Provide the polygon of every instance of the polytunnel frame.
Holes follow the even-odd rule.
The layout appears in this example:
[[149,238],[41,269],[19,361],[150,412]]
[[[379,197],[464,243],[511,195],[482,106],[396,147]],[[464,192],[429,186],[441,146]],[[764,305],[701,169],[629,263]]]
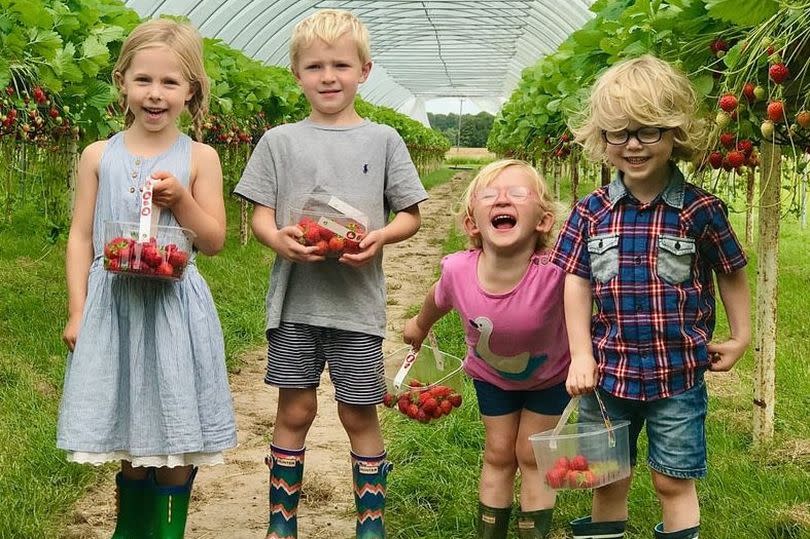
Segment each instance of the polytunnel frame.
[[554,51],[570,34],[583,26],[593,15],[588,9],[594,0],[512,0],[486,1],[436,0],[417,1],[403,0],[262,0],[127,0],[126,4],[145,18],[166,14],[186,16],[207,37],[218,39],[266,64],[289,66],[288,51],[290,35],[295,24],[316,10],[323,8],[347,9],[358,15],[369,28],[374,66],[370,77],[360,88],[360,95],[369,102],[399,110],[406,104],[420,103],[424,115],[424,100],[441,97],[458,97],[500,104],[507,99],[519,81],[523,70]]

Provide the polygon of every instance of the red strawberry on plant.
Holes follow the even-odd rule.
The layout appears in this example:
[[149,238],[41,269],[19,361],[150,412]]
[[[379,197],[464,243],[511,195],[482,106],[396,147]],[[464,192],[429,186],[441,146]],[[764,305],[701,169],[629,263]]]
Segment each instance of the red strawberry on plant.
[[769,102],[767,109],[767,115],[770,120],[774,122],[779,122],[785,120],[785,112],[783,102],[779,100]]
[[796,123],[801,127],[805,129],[810,128],[810,111],[806,110],[801,110],[796,116]]
[[776,84],[780,84],[790,77],[790,73],[788,67],[783,63],[776,63],[771,65],[769,69],[769,76],[772,81]]
[[728,43],[724,40],[718,38],[710,43],[709,47],[711,51],[715,56],[719,58],[725,55],[729,48]]
[[731,93],[727,93],[720,98],[718,103],[720,108],[725,112],[732,113],[736,109],[738,105],[738,101],[736,96]]
[[718,151],[713,151],[709,156],[709,163],[713,169],[717,169],[721,168],[723,159],[722,153]]
[[43,104],[47,99],[47,97],[44,91],[40,86],[36,86],[33,90],[33,97],[35,101],[39,104]]
[[741,139],[737,144],[736,149],[740,151],[744,154],[746,158],[752,154],[754,146],[752,141],[748,139]]
[[733,150],[728,152],[727,159],[732,168],[737,168],[741,166],[745,163],[746,156],[741,151]]
[[756,86],[751,82],[746,82],[743,87],[742,94],[750,104],[751,103],[755,102],[757,99],[755,92]]
[[734,134],[729,132],[725,132],[721,134],[719,139],[722,146],[727,149],[733,149],[736,145],[736,138]]

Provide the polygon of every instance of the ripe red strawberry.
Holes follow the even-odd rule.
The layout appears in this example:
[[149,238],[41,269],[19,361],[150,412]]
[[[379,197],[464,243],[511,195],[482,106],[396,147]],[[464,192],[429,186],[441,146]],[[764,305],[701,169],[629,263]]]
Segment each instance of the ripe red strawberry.
[[725,40],[721,39],[717,39],[712,41],[709,46],[712,53],[717,57],[721,57],[727,52],[729,48],[728,44]]
[[329,249],[328,244],[325,240],[318,240],[314,245],[316,249],[313,254],[320,256],[325,256]]
[[410,404],[407,399],[408,398],[400,398],[397,404],[397,406],[400,412],[404,414],[407,414],[408,409],[410,405]]
[[779,122],[785,120],[785,114],[783,102],[779,100],[769,102],[767,109],[767,114],[768,118],[774,122]]
[[447,398],[454,408],[456,408],[460,406],[462,402],[462,397],[460,394],[454,393],[450,395]]
[[730,132],[725,132],[721,134],[719,139],[722,146],[727,149],[733,149],[736,145],[736,138],[734,134]]
[[720,108],[725,112],[732,113],[736,109],[738,105],[738,101],[737,97],[733,94],[727,93],[720,98],[718,103]]
[[315,245],[322,239],[317,225],[313,225],[315,226],[310,226],[304,230],[304,237],[305,243],[303,244],[310,246]]
[[545,478],[548,485],[553,488],[560,488],[564,485],[566,478],[567,470],[562,469],[558,468],[552,468],[546,472]]
[[737,144],[736,149],[740,151],[744,154],[746,158],[752,154],[753,150],[753,142],[748,139],[741,139]]
[[385,407],[392,408],[395,404],[395,400],[394,395],[390,393],[386,393],[383,397],[383,403]]
[[453,407],[450,401],[446,400],[443,400],[439,405],[445,415],[450,413],[452,411]]
[[344,240],[342,237],[334,235],[328,241],[328,248],[330,252],[337,253],[342,253],[344,249]]
[[415,419],[419,412],[419,407],[415,404],[411,404],[408,406],[407,413],[408,417]]
[[33,90],[33,97],[35,101],[39,104],[43,104],[47,99],[47,97],[44,91],[40,86],[36,86]]
[[769,69],[769,76],[772,81],[776,84],[780,84],[788,78],[789,78],[790,74],[788,67],[782,63],[776,63],[771,65]]
[[160,263],[155,270],[155,274],[161,276],[172,276],[174,272],[174,269],[170,263],[164,261],[164,262]]
[[413,378],[415,379],[411,379],[411,380],[408,384],[409,387],[414,388],[422,387],[423,386],[422,382],[417,379]]
[[110,258],[104,260],[105,269],[114,272],[120,271],[120,263],[119,259],[115,258]]
[[51,107],[49,111],[49,116],[54,119],[60,115],[58,109],[54,108],[56,107]]
[[431,396],[427,396],[424,400],[422,404],[422,408],[428,413],[432,414],[435,409],[439,406],[437,399]]
[[741,151],[733,150],[727,153],[727,159],[732,168],[737,168],[741,166],[745,163],[746,156]]
[[755,102],[757,99],[755,92],[756,86],[751,82],[746,82],[743,87],[742,94],[750,104],[751,103]]
[[335,233],[331,230],[327,228],[320,225],[316,225],[320,234],[321,239],[328,241],[332,238],[335,237]]
[[566,457],[559,457],[555,462],[554,467],[560,469],[562,469],[567,471],[569,468],[569,459]]
[[806,110],[801,110],[796,116],[796,122],[800,127],[805,128],[810,128],[810,111]]
[[426,413],[424,409],[419,409],[417,412],[415,419],[420,422],[425,423],[427,423],[431,418],[431,416]]
[[722,165],[723,157],[722,153],[718,151],[713,151],[709,156],[709,163],[713,169],[719,169]]
[[360,246],[360,242],[356,240],[348,239],[344,239],[344,252],[352,254],[361,252]]
[[185,267],[188,261],[188,254],[184,251],[176,248],[170,251],[167,248],[167,259],[169,263],[176,268],[181,268]]
[[570,469],[575,470],[583,471],[588,469],[588,462],[585,456],[581,455],[577,455],[571,459],[569,465]]

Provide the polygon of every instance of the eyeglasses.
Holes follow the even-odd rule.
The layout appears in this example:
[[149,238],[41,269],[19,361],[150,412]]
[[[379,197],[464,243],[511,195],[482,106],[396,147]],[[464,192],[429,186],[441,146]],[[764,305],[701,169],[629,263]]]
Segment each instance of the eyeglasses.
[[659,142],[665,132],[671,129],[671,128],[645,126],[633,131],[626,130],[614,131],[610,131],[602,130],[603,139],[609,144],[614,145],[622,145],[627,143],[632,136],[641,144],[653,144]]
[[522,186],[511,186],[504,189],[500,189],[492,187],[485,187],[476,191],[475,198],[480,202],[486,205],[494,204],[499,197],[501,193],[505,191],[507,199],[513,203],[522,203],[529,199],[533,192],[528,187]]

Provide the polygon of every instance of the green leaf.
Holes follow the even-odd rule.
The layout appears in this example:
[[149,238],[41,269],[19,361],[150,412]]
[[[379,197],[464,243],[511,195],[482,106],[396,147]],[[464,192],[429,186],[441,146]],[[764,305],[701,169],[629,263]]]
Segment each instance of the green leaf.
[[61,37],[55,32],[49,30],[45,30],[37,28],[30,28],[28,33],[29,41],[28,48],[36,53],[36,54],[45,58],[51,58],[55,52],[62,44]]
[[107,106],[115,101],[116,97],[115,91],[112,85],[99,80],[95,80],[87,82],[84,98],[84,102],[88,105],[100,111],[104,110]]
[[106,25],[97,27],[92,30],[91,34],[97,38],[99,42],[105,45],[112,41],[122,41],[124,37],[125,33],[124,29],[120,26]]
[[780,7],[779,2],[775,0],[705,0],[708,13],[711,17],[731,23],[740,26],[754,26],[764,21],[776,13]]
[[726,53],[723,57],[723,61],[726,66],[731,69],[735,68],[740,58],[745,41],[740,41],[732,47]]
[[98,57],[105,55],[110,55],[107,46],[100,41],[97,36],[91,35],[84,40],[82,47],[82,57],[88,59]]
[[6,87],[10,82],[11,78],[11,74],[8,61],[1,57],[0,58],[0,89]]
[[700,95],[704,96],[708,96],[712,93],[714,85],[714,77],[710,74],[703,74],[693,79],[693,84],[696,90]]

